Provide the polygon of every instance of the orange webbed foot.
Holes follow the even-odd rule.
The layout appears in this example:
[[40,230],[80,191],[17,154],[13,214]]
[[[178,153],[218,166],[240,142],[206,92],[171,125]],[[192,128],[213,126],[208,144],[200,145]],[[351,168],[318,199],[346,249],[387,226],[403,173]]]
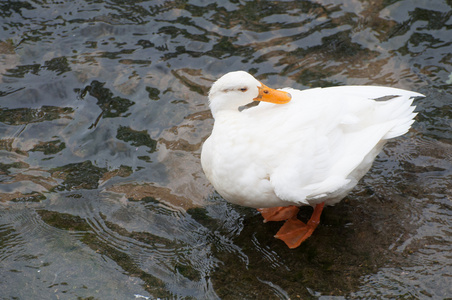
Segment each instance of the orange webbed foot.
[[296,217],[299,211],[299,208],[295,206],[288,206],[286,207],[279,207],[265,208],[261,208],[257,209],[262,215],[264,219],[264,223],[268,222],[269,221],[282,221],[287,220],[291,218]]
[[287,220],[277,233],[275,237],[285,242],[289,248],[293,249],[297,247],[305,240],[311,235],[315,228],[310,228],[303,222],[295,218]]
[[277,233],[275,237],[284,241],[289,248],[293,249],[298,247],[304,241],[311,236],[314,231],[318,225],[320,221],[320,217],[325,203],[321,203],[317,204],[312,215],[310,219],[306,224],[296,218],[296,215],[293,217],[287,220]]

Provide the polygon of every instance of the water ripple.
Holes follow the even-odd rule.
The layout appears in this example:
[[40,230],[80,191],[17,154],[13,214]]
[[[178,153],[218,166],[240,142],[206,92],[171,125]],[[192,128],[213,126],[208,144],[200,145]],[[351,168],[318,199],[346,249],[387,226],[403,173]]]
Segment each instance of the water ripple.
[[[451,5],[446,1],[221,1],[76,1],[3,1],[0,16],[3,25],[0,34],[0,249],[2,297],[27,298],[30,294],[61,298],[129,299],[136,295],[151,299],[304,298],[338,296],[362,298],[406,297],[423,298],[446,298],[450,293],[451,264],[451,146],[450,31]],[[386,85],[422,92],[428,97],[415,100],[418,114],[409,134],[388,143],[369,173],[344,202],[326,209],[316,235],[298,249],[289,251],[273,236],[281,224],[263,224],[254,210],[229,205],[215,193],[202,172],[199,161],[201,145],[211,131],[213,122],[206,99],[211,83],[224,73],[240,69],[251,72],[270,86],[300,88],[355,84]]]

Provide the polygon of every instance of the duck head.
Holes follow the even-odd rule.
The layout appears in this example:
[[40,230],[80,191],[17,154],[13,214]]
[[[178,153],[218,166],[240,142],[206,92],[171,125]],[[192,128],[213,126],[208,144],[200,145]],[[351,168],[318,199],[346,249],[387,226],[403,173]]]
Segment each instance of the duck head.
[[236,71],[225,74],[214,83],[210,89],[209,96],[210,107],[214,117],[218,111],[231,110],[238,111],[240,107],[248,104],[254,101],[263,101],[278,104],[283,104],[287,103],[291,100],[291,96],[289,93],[267,87],[248,73],[244,71]]

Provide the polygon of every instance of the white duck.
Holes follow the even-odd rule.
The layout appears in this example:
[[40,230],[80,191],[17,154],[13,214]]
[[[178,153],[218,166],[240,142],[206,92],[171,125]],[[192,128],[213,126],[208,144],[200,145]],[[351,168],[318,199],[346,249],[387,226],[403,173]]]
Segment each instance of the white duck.
[[[418,93],[394,88],[369,86],[346,86],[300,90],[287,88],[276,90],[267,87],[245,71],[227,73],[216,81],[209,92],[210,107],[215,121],[211,136],[204,143],[201,156],[202,167],[207,177],[219,194],[231,203],[258,208],[266,221],[287,220],[275,236],[292,248],[298,247],[317,227],[324,204],[332,205],[344,198],[370,168],[373,161],[388,139],[399,136],[407,132],[414,121],[414,107],[410,98],[424,96]],[[297,219],[298,208],[302,205],[310,205],[315,207],[312,217],[306,224]],[[256,106],[242,110],[240,108],[254,101],[265,101]],[[393,98],[384,101],[375,99],[389,96]]]

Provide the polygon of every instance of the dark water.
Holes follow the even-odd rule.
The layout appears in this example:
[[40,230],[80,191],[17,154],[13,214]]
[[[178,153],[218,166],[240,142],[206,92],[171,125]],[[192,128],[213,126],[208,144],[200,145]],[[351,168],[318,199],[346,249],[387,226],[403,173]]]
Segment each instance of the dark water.
[[[452,297],[452,119],[452,3],[448,0],[414,0],[222,1],[37,1],[0,1],[0,299],[315,299],[350,298],[443,299]],[[199,164],[200,146],[209,134],[213,123],[207,104],[206,94],[213,80],[231,70],[247,70],[270,86],[300,88],[352,84],[387,85],[424,93],[427,97],[417,101],[418,120],[407,135],[388,144],[359,186],[338,206],[326,208],[319,228],[307,242],[293,251],[272,237],[281,224],[264,224],[255,210],[229,205],[217,195],[206,181]],[[311,208],[304,208],[303,214],[309,215]]]

